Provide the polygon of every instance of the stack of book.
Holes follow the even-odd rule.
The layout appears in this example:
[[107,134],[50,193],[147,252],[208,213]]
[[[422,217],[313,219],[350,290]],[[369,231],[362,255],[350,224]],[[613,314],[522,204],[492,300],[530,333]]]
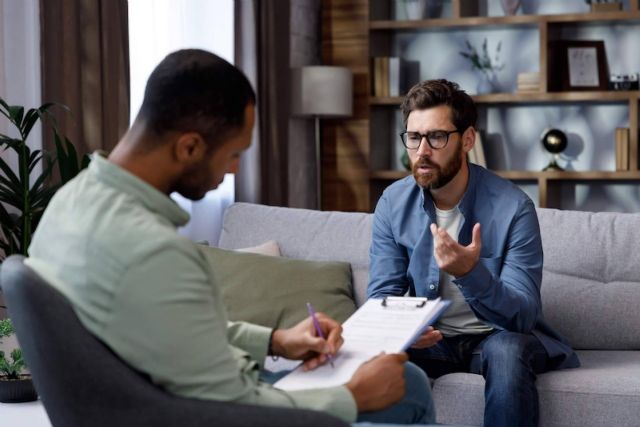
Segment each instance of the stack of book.
[[629,158],[630,136],[630,128],[616,128],[615,135],[615,155],[616,171],[625,171],[629,170]]
[[419,63],[416,61],[410,61],[397,57],[373,57],[371,61],[372,91],[373,96],[378,97],[395,97],[403,95],[413,83],[417,82],[419,77],[418,72]]
[[517,77],[517,91],[520,92],[530,93],[531,92],[540,92],[540,74],[536,72],[534,73],[519,73]]

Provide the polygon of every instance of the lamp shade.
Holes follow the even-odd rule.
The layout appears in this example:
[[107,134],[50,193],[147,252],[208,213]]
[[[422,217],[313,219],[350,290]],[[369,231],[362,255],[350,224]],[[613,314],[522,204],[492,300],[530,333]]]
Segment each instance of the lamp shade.
[[299,68],[293,68],[292,73],[292,114],[299,116],[338,117],[352,116],[353,98],[352,90],[353,82],[351,70],[345,67],[331,66],[307,66]]

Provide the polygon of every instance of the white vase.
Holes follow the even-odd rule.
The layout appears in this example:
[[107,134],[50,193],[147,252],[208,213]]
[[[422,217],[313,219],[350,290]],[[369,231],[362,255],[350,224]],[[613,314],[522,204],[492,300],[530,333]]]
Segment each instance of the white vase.
[[424,19],[427,4],[427,0],[405,0],[404,3],[406,15],[408,20],[419,20]]
[[498,83],[496,74],[492,72],[482,72],[479,80],[477,86],[477,94],[487,94],[496,92],[498,89]]

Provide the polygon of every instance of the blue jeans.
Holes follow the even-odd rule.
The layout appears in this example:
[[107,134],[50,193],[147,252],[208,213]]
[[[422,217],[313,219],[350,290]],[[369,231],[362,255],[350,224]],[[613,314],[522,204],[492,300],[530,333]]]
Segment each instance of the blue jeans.
[[435,378],[451,372],[468,372],[482,375],[485,379],[485,402],[484,425],[493,427],[508,426],[537,426],[539,417],[538,395],[535,383],[538,374],[547,371],[548,355],[539,340],[533,335],[499,330],[487,335],[464,335],[445,338],[433,347],[425,349],[412,349],[408,352],[411,360],[423,369],[430,377]]
[[[373,423],[378,427],[413,424],[426,425],[435,422],[435,410],[431,394],[430,382],[424,372],[412,363],[405,363],[405,372],[406,392],[403,399],[397,403],[383,410],[372,412],[366,412],[358,414],[357,422],[352,426],[364,427]],[[262,371],[260,378],[263,382],[273,383],[288,373],[288,371],[273,373],[266,371]]]

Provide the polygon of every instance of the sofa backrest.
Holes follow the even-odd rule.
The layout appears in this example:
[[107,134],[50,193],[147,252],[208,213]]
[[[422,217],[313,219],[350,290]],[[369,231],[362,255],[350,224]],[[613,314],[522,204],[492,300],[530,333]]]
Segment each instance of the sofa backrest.
[[548,323],[569,339],[575,349],[603,349],[640,350],[640,215],[619,213],[596,213],[547,209],[538,209],[544,253],[544,268],[542,288],[543,312]]
[[[576,349],[640,349],[640,264],[635,251],[640,249],[640,214],[594,213],[548,209],[538,209],[545,258],[542,288],[543,310],[548,323],[567,338]],[[327,212],[237,203],[226,209],[219,246],[228,249],[235,249],[257,245],[269,240],[277,240],[283,256],[300,259],[324,261],[329,260],[350,262],[352,266],[354,290],[357,304],[361,305],[365,298],[368,279],[368,252],[371,236],[372,215],[361,213]]]

